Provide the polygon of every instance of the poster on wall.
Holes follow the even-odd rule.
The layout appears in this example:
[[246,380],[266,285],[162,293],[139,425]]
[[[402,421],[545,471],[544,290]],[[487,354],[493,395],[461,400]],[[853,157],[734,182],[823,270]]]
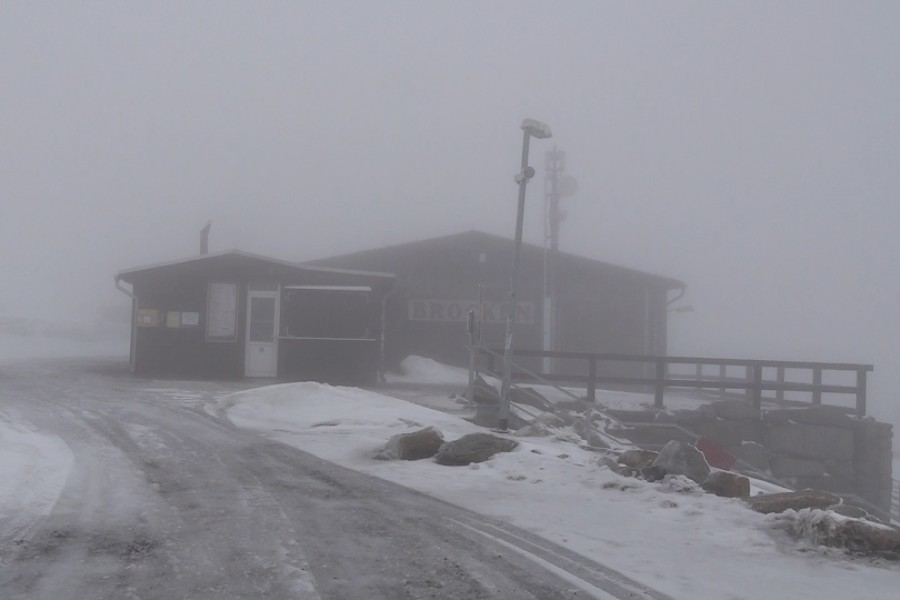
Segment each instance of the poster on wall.
[[213,341],[232,341],[236,339],[237,319],[237,299],[238,287],[236,283],[209,283],[207,325],[207,339]]
[[199,323],[199,312],[181,312],[181,327],[196,327]]
[[136,319],[138,327],[159,327],[159,311],[155,309],[138,309]]

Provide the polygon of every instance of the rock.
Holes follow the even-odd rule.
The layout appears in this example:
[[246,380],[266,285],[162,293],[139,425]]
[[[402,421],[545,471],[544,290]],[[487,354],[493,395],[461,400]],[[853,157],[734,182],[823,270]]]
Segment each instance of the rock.
[[900,558],[900,531],[860,520],[850,520],[842,522],[836,522],[833,533],[824,540],[825,545],[836,545],[855,553],[884,555],[895,560]]
[[590,446],[597,448],[607,448],[609,445],[605,439],[597,433],[596,429],[593,425],[585,421],[587,420],[583,418],[572,423],[572,428],[575,433]]
[[723,400],[711,403],[711,405],[717,417],[721,419],[730,420],[760,420],[760,412],[750,402],[743,400]]
[[620,464],[615,460],[609,457],[605,456],[598,459],[598,466],[605,467],[618,474],[624,476],[629,477],[633,476],[635,472],[627,467]]
[[563,421],[563,426],[571,426],[578,421],[584,418],[579,413],[569,410],[557,410],[554,414]]
[[699,484],[706,480],[710,473],[710,468],[702,453],[691,445],[673,440],[667,443],[650,466],[662,468],[666,474],[680,474],[685,476]]
[[758,495],[746,499],[752,510],[763,513],[779,513],[789,509],[800,510],[805,508],[826,509],[840,504],[841,500],[839,497],[827,492],[819,490],[802,490],[792,492]]
[[802,459],[779,455],[772,458],[770,462],[770,468],[772,475],[778,478],[797,477],[820,477],[824,475],[825,471],[825,467],[822,461],[807,459]]
[[482,403],[476,403],[476,408],[475,415],[473,420],[474,424],[487,428],[493,428],[498,426],[499,404]]
[[639,470],[653,462],[659,454],[657,452],[639,449],[630,449],[618,455],[617,460],[620,463],[631,469]]
[[663,467],[650,465],[645,467],[640,470],[640,474],[646,481],[651,482],[659,481],[664,479],[667,473]]
[[378,454],[377,458],[389,460],[418,460],[434,456],[443,443],[441,433],[432,426],[415,432],[394,435],[388,442],[383,450]]
[[767,432],[765,445],[775,453],[786,454],[802,458],[812,458],[822,460],[832,459],[837,460],[852,460],[854,452],[854,441],[852,432],[844,429],[814,425],[792,424],[777,424],[771,426]]
[[815,511],[806,511],[787,522],[795,535],[805,535],[811,537],[817,544],[844,549],[852,553],[866,555],[876,555],[895,560],[900,560],[900,530],[883,525],[856,519],[836,518],[831,512]]
[[514,435],[517,437],[545,437],[551,434],[546,425],[538,421],[535,421],[515,431]]
[[769,466],[769,462],[773,456],[772,452],[757,442],[745,441],[738,446],[730,448],[738,460],[747,464],[754,468],[761,470],[766,470]]
[[467,435],[453,441],[443,443],[435,456],[435,461],[439,464],[453,466],[463,466],[486,461],[498,452],[509,452],[518,446],[518,442],[489,434],[485,433],[476,433]]
[[861,519],[871,519],[871,517],[865,509],[856,506],[845,504],[839,505],[829,509],[840,515],[852,518]]
[[750,483],[748,478],[728,471],[714,471],[710,475],[703,483],[701,487],[705,490],[718,496],[732,498],[747,498],[750,494]]

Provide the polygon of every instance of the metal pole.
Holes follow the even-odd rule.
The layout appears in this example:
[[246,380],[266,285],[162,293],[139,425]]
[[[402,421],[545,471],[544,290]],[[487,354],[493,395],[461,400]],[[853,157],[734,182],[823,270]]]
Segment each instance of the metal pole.
[[510,283],[510,296],[503,364],[503,376],[501,390],[501,396],[498,414],[498,429],[504,431],[508,429],[511,376],[511,362],[516,321],[517,303],[517,285],[522,237],[526,187],[528,179],[525,175],[525,170],[528,164],[530,132],[524,129],[518,197],[517,214],[512,273]]

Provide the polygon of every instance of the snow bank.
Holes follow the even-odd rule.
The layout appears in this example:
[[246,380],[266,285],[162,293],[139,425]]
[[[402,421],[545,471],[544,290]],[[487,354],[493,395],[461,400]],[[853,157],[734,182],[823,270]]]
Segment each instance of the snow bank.
[[431,359],[412,355],[404,359],[401,363],[401,373],[386,373],[385,378],[388,383],[418,383],[458,385],[466,386],[468,382],[468,369],[445,365]]
[[481,513],[501,518],[612,567],[677,598],[893,598],[896,594],[897,572],[874,566],[865,560],[833,559],[834,553],[797,543],[775,520],[752,511],[737,500],[725,500],[703,493],[690,481],[675,477],[660,485],[621,477],[598,465],[598,456],[560,438],[519,438],[520,448],[471,467],[442,467],[431,461],[402,462],[378,461],[371,457],[394,434],[434,425],[450,440],[479,428],[457,417],[371,392],[311,383],[278,385],[228,396],[226,413],[237,425],[265,431],[266,435],[345,466],[383,478]]

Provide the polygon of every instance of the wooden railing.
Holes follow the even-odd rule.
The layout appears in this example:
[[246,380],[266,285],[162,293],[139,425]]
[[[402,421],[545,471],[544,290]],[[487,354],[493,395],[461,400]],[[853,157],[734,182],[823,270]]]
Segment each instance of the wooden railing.
[[[743,391],[756,408],[760,408],[765,392],[774,392],[773,401],[786,404],[786,393],[806,393],[812,405],[822,405],[822,394],[838,394],[855,396],[855,413],[863,417],[866,413],[866,375],[874,369],[872,365],[861,364],[664,356],[646,356],[518,349],[513,351],[513,357],[552,358],[561,366],[564,362],[580,364],[582,374],[539,373],[542,379],[559,383],[586,386],[587,400],[595,402],[597,386],[641,386],[653,389],[655,407],[663,409],[666,390],[673,388],[703,390],[717,390],[723,394],[728,390]],[[502,350],[477,347],[473,348],[480,363],[489,371],[496,373],[497,356]],[[600,370],[612,374],[611,363],[639,364],[642,375],[599,374]],[[823,383],[823,375],[855,373],[854,384]],[[517,381],[527,381],[534,378],[515,370],[512,377]],[[691,373],[675,373],[673,367],[692,367]],[[807,381],[797,381],[797,377],[785,378],[788,371],[795,376],[799,371]],[[741,377],[729,376],[729,371],[736,368],[744,373]],[[710,375],[708,367],[716,372]]]

